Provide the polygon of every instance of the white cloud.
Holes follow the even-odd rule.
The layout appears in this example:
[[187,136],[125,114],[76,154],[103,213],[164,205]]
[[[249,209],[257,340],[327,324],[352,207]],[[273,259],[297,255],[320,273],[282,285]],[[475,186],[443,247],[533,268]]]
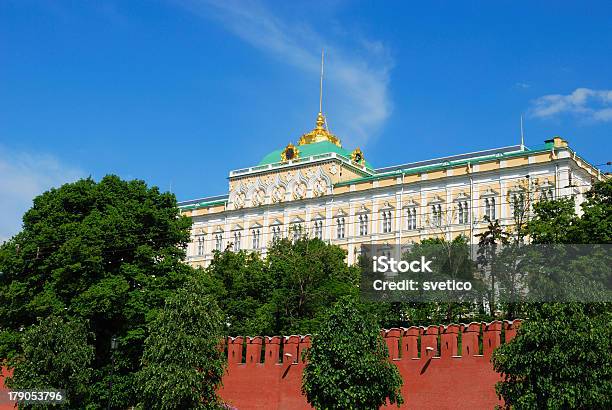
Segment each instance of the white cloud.
[[34,154],[11,151],[0,146],[0,243],[8,239],[20,230],[23,213],[31,207],[33,198],[52,187],[75,180],[83,176],[83,172],[75,167],[63,164],[53,156],[42,154]]
[[530,113],[533,117],[545,118],[565,114],[571,114],[587,120],[604,122],[608,121],[612,121],[612,90],[596,90],[585,88],[578,88],[570,94],[566,95],[556,94],[542,96],[532,102]]
[[355,36],[350,47],[339,45],[328,37],[330,29],[327,25],[321,27],[325,32],[316,31],[319,27],[299,22],[288,21],[274,14],[261,3],[255,2],[242,3],[234,0],[188,0],[179,2],[199,16],[216,18],[228,30],[246,42],[286,63],[313,74],[314,85],[320,68],[320,49],[325,48],[327,56],[325,70],[326,85],[325,92],[325,102],[333,101],[335,116],[328,119],[332,131],[341,137],[344,141],[349,140],[353,144],[362,144],[376,134],[390,114],[392,107],[388,90],[389,74],[393,64],[388,50],[382,42],[366,40]]

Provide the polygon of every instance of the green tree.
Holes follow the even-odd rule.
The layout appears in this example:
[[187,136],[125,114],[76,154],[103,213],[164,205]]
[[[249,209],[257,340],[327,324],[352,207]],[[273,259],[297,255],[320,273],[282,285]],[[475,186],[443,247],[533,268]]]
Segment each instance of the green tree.
[[319,331],[312,339],[312,346],[306,353],[307,364],[304,368],[302,390],[310,404],[317,409],[378,409],[387,402],[401,404],[403,400],[400,391],[402,384],[402,379],[398,369],[388,358],[388,351],[375,320],[367,314],[350,298],[344,298],[333,306]]
[[575,212],[575,205],[574,198],[561,198],[557,200],[541,201],[534,205],[534,218],[530,220],[527,226],[527,231],[533,243],[545,244],[552,243],[572,243],[578,234],[578,228],[579,220]]
[[142,360],[142,368],[138,374],[139,389],[144,407],[162,409],[207,409],[220,408],[220,400],[217,394],[226,366],[226,356],[220,344],[223,337],[224,320],[223,315],[213,298],[204,294],[197,286],[188,286],[169,298],[165,307],[149,326],[150,333],[145,342],[145,348]]
[[[86,323],[79,319],[71,319],[65,320],[57,316],[51,316],[40,320],[38,324],[29,327],[22,333],[22,353],[14,357],[9,364],[14,370],[12,377],[7,379],[7,386],[14,390],[44,389],[65,390],[65,400],[63,404],[66,408],[81,408],[80,403],[87,401],[88,389],[92,374],[92,364],[94,357],[94,350],[88,339],[94,337],[88,331]],[[54,407],[50,404],[44,407]]]
[[609,178],[605,181],[600,181],[595,183],[592,188],[586,194],[587,200],[581,205],[583,213],[579,221],[578,230],[580,243],[597,243],[608,244],[612,243],[612,179]]
[[242,251],[234,252],[228,250],[223,252],[215,252],[212,262],[206,270],[198,274],[199,281],[207,288],[207,292],[215,296],[219,305],[226,317],[228,331],[232,335],[260,334],[263,330],[258,319],[258,310],[269,300],[271,291],[274,285],[270,279],[266,263],[260,256],[259,253]]
[[553,409],[564,408],[597,409],[608,409],[612,407],[612,355],[612,316],[609,305],[572,303],[552,303],[535,305],[528,311],[529,317],[520,328],[516,337],[510,343],[503,345],[494,352],[493,361],[495,370],[502,374],[503,380],[496,385],[497,394],[504,399],[506,408],[524,409],[545,408]]
[[164,299],[185,283],[185,279],[193,274],[193,270],[183,262],[185,256],[184,247],[189,241],[190,219],[180,216],[174,195],[150,188],[142,181],[124,181],[115,176],[106,176],[99,182],[85,179],[50,190],[35,198],[33,207],[24,214],[22,231],[0,247],[0,342],[0,352],[7,354],[21,350],[13,343],[20,328],[36,323],[37,318],[52,315],[79,317],[88,320],[90,329],[95,336],[95,355],[90,396],[95,403],[105,402],[108,397],[108,385],[111,366],[110,339],[117,336],[119,346],[115,353],[115,375],[113,379],[113,406],[126,407],[135,402],[133,373],[138,369],[148,322],[164,304]]
[[[506,408],[608,408],[612,407],[612,320],[611,303],[568,303],[534,303],[526,306],[527,318],[512,341],[499,347],[494,353],[492,360],[495,370],[503,374],[503,380],[497,384],[496,389],[499,396],[504,399]],[[534,216],[527,224],[527,232],[535,243],[559,243],[612,244],[612,180],[596,183],[587,194],[587,200],[582,205],[583,214],[579,217],[574,214],[573,201],[565,199],[534,204]],[[596,265],[601,262],[595,259],[592,264]]]
[[202,281],[206,283],[210,293],[215,295],[220,306],[227,316],[228,326],[229,335],[261,334],[304,334],[314,332],[322,321],[327,308],[331,307],[338,299],[346,295],[358,295],[359,268],[348,266],[345,261],[346,252],[337,246],[328,244],[318,239],[303,238],[292,241],[287,239],[275,241],[270,247],[266,258],[262,260],[257,253],[235,252],[228,251],[216,253],[211,265],[206,269],[206,275],[200,275]]

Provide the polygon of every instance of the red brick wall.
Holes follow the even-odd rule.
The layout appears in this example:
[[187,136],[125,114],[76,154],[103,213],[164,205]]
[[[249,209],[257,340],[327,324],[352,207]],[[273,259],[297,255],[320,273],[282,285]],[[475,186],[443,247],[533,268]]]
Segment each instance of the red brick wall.
[[[493,386],[501,377],[493,370],[490,360],[492,352],[501,342],[503,326],[505,340],[509,341],[515,334],[520,321],[509,322],[475,323],[460,325],[400,328],[384,330],[383,336],[389,348],[390,357],[399,369],[404,381],[402,391],[405,401],[403,408],[416,409],[492,409],[499,403]],[[282,338],[278,337],[232,338],[228,340],[228,370],[220,395],[226,402],[241,410],[256,409],[310,409],[301,391],[301,376],[304,365],[300,360],[301,352],[310,345],[310,337],[291,336]]]

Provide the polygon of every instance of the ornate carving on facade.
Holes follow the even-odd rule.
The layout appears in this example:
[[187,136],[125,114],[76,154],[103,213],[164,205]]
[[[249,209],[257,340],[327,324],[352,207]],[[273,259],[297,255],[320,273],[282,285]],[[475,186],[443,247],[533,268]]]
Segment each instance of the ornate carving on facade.
[[244,207],[245,206],[246,198],[246,194],[243,192],[238,192],[235,197],[234,200],[234,205],[236,209],[240,209]]
[[294,186],[293,195],[294,199],[299,200],[299,199],[303,199],[306,197],[307,193],[307,185],[303,182],[299,182]]
[[322,196],[326,194],[327,192],[327,184],[325,180],[321,178],[317,178],[315,182],[313,191],[315,196]]
[[265,198],[266,196],[265,191],[263,188],[259,188],[253,192],[252,201],[253,206],[257,206],[261,205],[265,203]]
[[281,202],[284,200],[286,192],[286,188],[282,185],[278,185],[273,188],[272,193],[272,202],[276,203]]

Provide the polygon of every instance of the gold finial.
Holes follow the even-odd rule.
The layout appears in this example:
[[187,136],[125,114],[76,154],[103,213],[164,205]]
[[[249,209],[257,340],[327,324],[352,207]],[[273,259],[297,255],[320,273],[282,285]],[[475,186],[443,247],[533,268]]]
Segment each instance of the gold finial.
[[312,131],[301,136],[298,142],[298,145],[303,145],[307,144],[320,142],[327,141],[331,142],[341,148],[341,144],[339,139],[328,131],[325,126],[325,118],[323,114],[319,111],[316,122],[316,127]]

